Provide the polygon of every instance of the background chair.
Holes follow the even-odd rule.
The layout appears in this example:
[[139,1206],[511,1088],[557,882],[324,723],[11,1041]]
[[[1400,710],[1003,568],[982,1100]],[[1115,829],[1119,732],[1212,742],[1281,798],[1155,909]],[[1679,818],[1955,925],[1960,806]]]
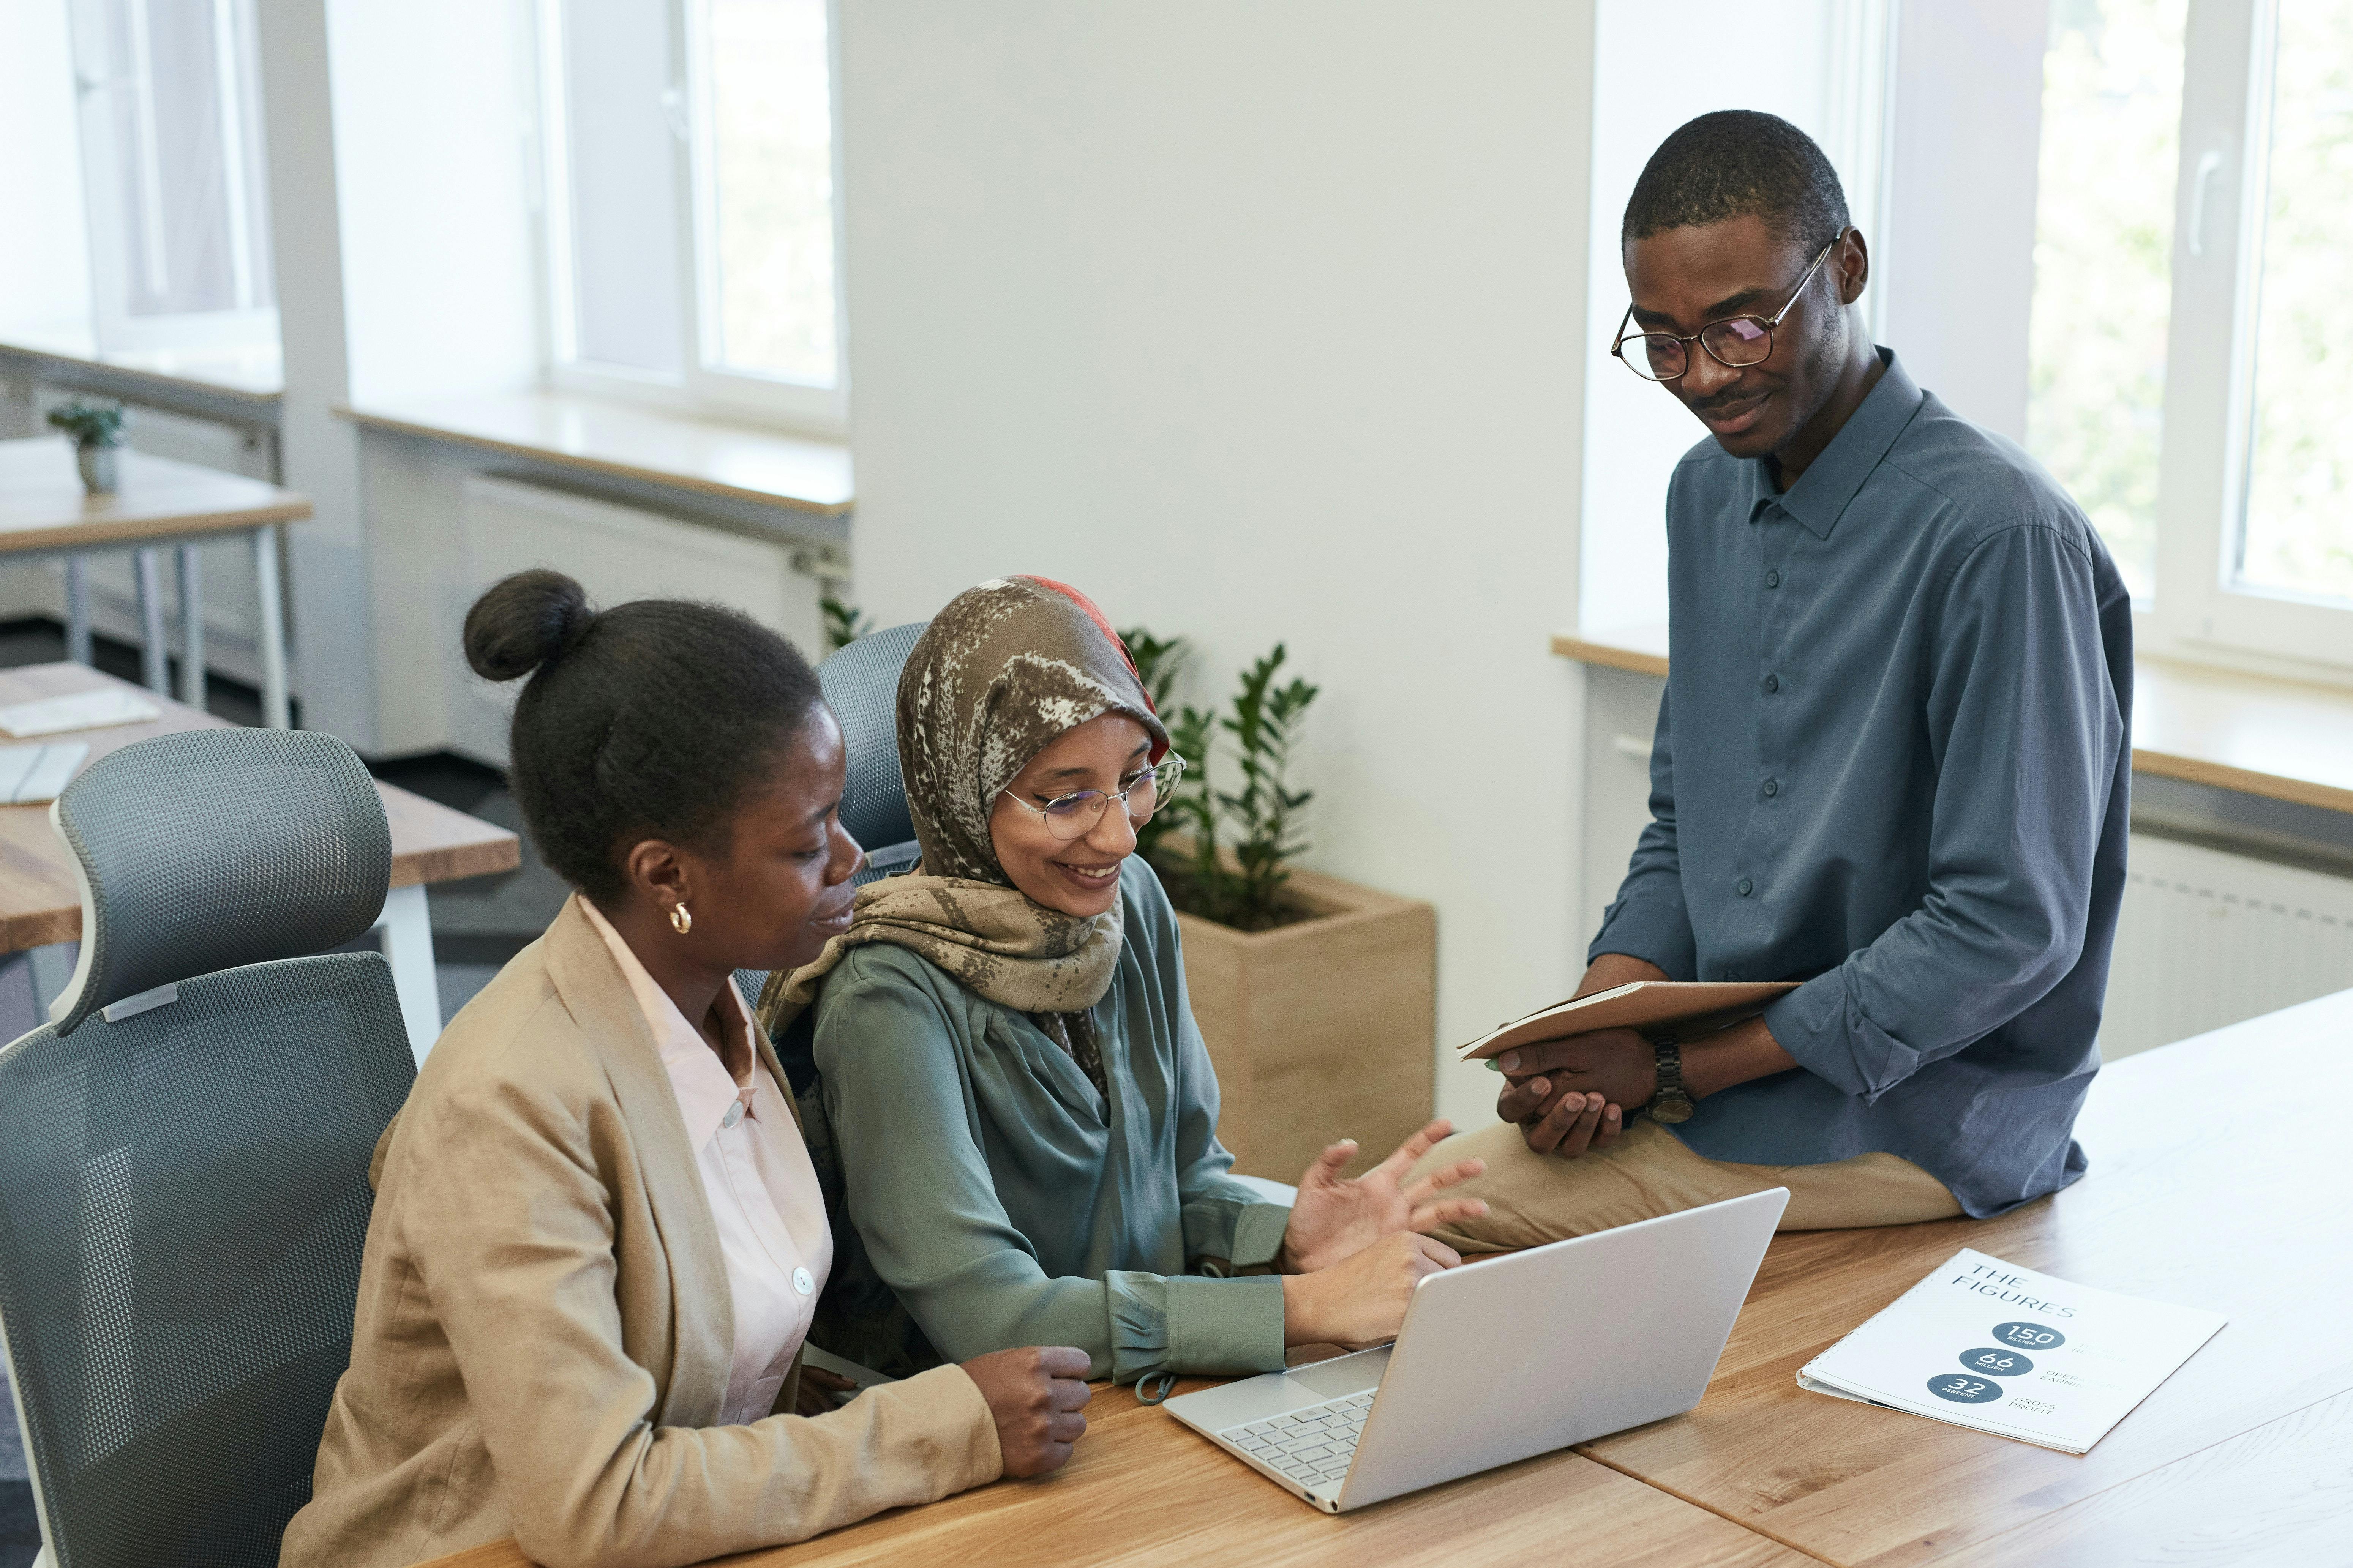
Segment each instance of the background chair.
[[332,1390],[348,1363],[375,1141],[406,1098],[415,1071],[389,968],[379,954],[327,952],[368,931],[385,898],[390,858],[387,823],[371,779],[349,749],[329,736],[295,731],[223,730],[160,736],[100,758],[51,808],[82,874],[81,963],[46,1025],[0,1050],[0,1316],[47,1550],[57,1568],[273,1568],[285,1522],[305,1501]]
[[855,640],[823,661],[818,670],[821,687],[843,730],[848,777],[840,816],[847,830],[867,850],[868,861],[857,879],[859,885],[907,869],[921,857],[905,796],[896,738],[896,691],[905,661],[928,623],[917,622],[885,629]]
[[[852,880],[858,887],[912,868],[921,856],[906,802],[895,736],[896,689],[906,658],[928,623],[918,621],[871,633],[837,650],[818,667],[821,689],[844,733],[847,780],[839,816],[844,826],[867,853],[867,862]],[[737,986],[748,1003],[755,1003],[769,972],[738,971]]]

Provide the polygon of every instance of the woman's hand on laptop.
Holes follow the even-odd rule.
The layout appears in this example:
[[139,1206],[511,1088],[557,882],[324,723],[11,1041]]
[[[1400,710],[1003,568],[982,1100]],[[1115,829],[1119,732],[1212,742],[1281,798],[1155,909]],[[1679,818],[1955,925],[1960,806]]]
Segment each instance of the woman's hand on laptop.
[[1340,1173],[1358,1148],[1354,1139],[1330,1144],[1303,1174],[1276,1266],[1281,1273],[1308,1273],[1328,1268],[1389,1236],[1403,1232],[1424,1232],[1455,1220],[1484,1215],[1487,1205],[1479,1199],[1439,1199],[1441,1190],[1481,1173],[1486,1168],[1480,1159],[1463,1160],[1407,1184],[1408,1172],[1453,1131],[1451,1122],[1442,1119],[1430,1122],[1360,1178],[1345,1178]]
[[1030,1346],[985,1354],[961,1364],[988,1405],[997,1427],[1004,1475],[1018,1479],[1047,1473],[1065,1464],[1088,1424],[1081,1412],[1092,1394],[1085,1380],[1092,1365],[1086,1352],[1073,1347]]
[[1312,1273],[1282,1276],[1286,1344],[1336,1344],[1352,1350],[1387,1342],[1397,1336],[1416,1285],[1426,1276],[1461,1265],[1461,1256],[1441,1243],[1410,1232],[1396,1233],[1326,1268]]

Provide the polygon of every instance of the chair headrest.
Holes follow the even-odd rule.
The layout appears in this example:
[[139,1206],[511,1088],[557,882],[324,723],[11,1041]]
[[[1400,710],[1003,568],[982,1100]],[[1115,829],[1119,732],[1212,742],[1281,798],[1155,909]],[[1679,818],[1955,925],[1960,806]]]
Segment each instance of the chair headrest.
[[913,862],[913,852],[897,860],[886,852],[912,845],[915,836],[905,796],[896,739],[896,695],[905,659],[928,624],[920,621],[871,633],[846,646],[823,661],[817,671],[824,695],[840,724],[845,742],[847,781],[840,816],[845,828],[869,851],[878,871],[898,869]]
[[96,1011],[196,975],[337,948],[367,931],[379,916],[387,890],[391,855],[387,820],[374,782],[350,747],[328,734],[288,730],[218,729],[164,735],[132,743],[100,759],[65,789],[51,808],[51,823],[75,856],[81,884],[83,931],[77,971],[50,1013],[61,1036]]

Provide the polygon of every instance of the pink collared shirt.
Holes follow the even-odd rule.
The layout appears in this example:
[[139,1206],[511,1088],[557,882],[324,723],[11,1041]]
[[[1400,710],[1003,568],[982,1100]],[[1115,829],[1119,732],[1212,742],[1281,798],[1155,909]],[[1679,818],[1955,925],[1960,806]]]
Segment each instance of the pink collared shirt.
[[720,1417],[721,1425],[746,1425],[768,1416],[807,1329],[832,1261],[832,1241],[818,1183],[791,1110],[758,1056],[753,1025],[733,984],[723,986],[717,1004],[727,1031],[743,1041],[747,1073],[738,1080],[593,904],[581,897],[580,905],[619,966],[655,1039],[685,1124],[720,1240],[732,1301],[734,1335],[731,1372]]

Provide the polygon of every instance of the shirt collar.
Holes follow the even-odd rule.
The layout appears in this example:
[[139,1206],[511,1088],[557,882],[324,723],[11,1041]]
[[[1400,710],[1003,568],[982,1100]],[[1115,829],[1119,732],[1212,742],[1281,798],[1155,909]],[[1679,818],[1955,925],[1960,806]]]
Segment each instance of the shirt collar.
[[1885,368],[1878,382],[1810,466],[1786,492],[1776,492],[1766,459],[1748,459],[1752,489],[1750,521],[1755,521],[1767,502],[1774,502],[1819,538],[1826,541],[1841,516],[1917,411],[1926,395],[1904,369],[1892,349],[1876,350]]
[[[574,894],[622,973],[654,1038],[665,1071],[670,1079],[691,1146],[699,1150],[723,1125],[728,1108],[742,1098],[741,1089],[706,1039],[653,979],[628,944],[591,901]],[[716,1004],[725,1029],[742,1036],[754,1086],[760,1081],[760,1057],[751,1020],[733,983],[723,986]]]

